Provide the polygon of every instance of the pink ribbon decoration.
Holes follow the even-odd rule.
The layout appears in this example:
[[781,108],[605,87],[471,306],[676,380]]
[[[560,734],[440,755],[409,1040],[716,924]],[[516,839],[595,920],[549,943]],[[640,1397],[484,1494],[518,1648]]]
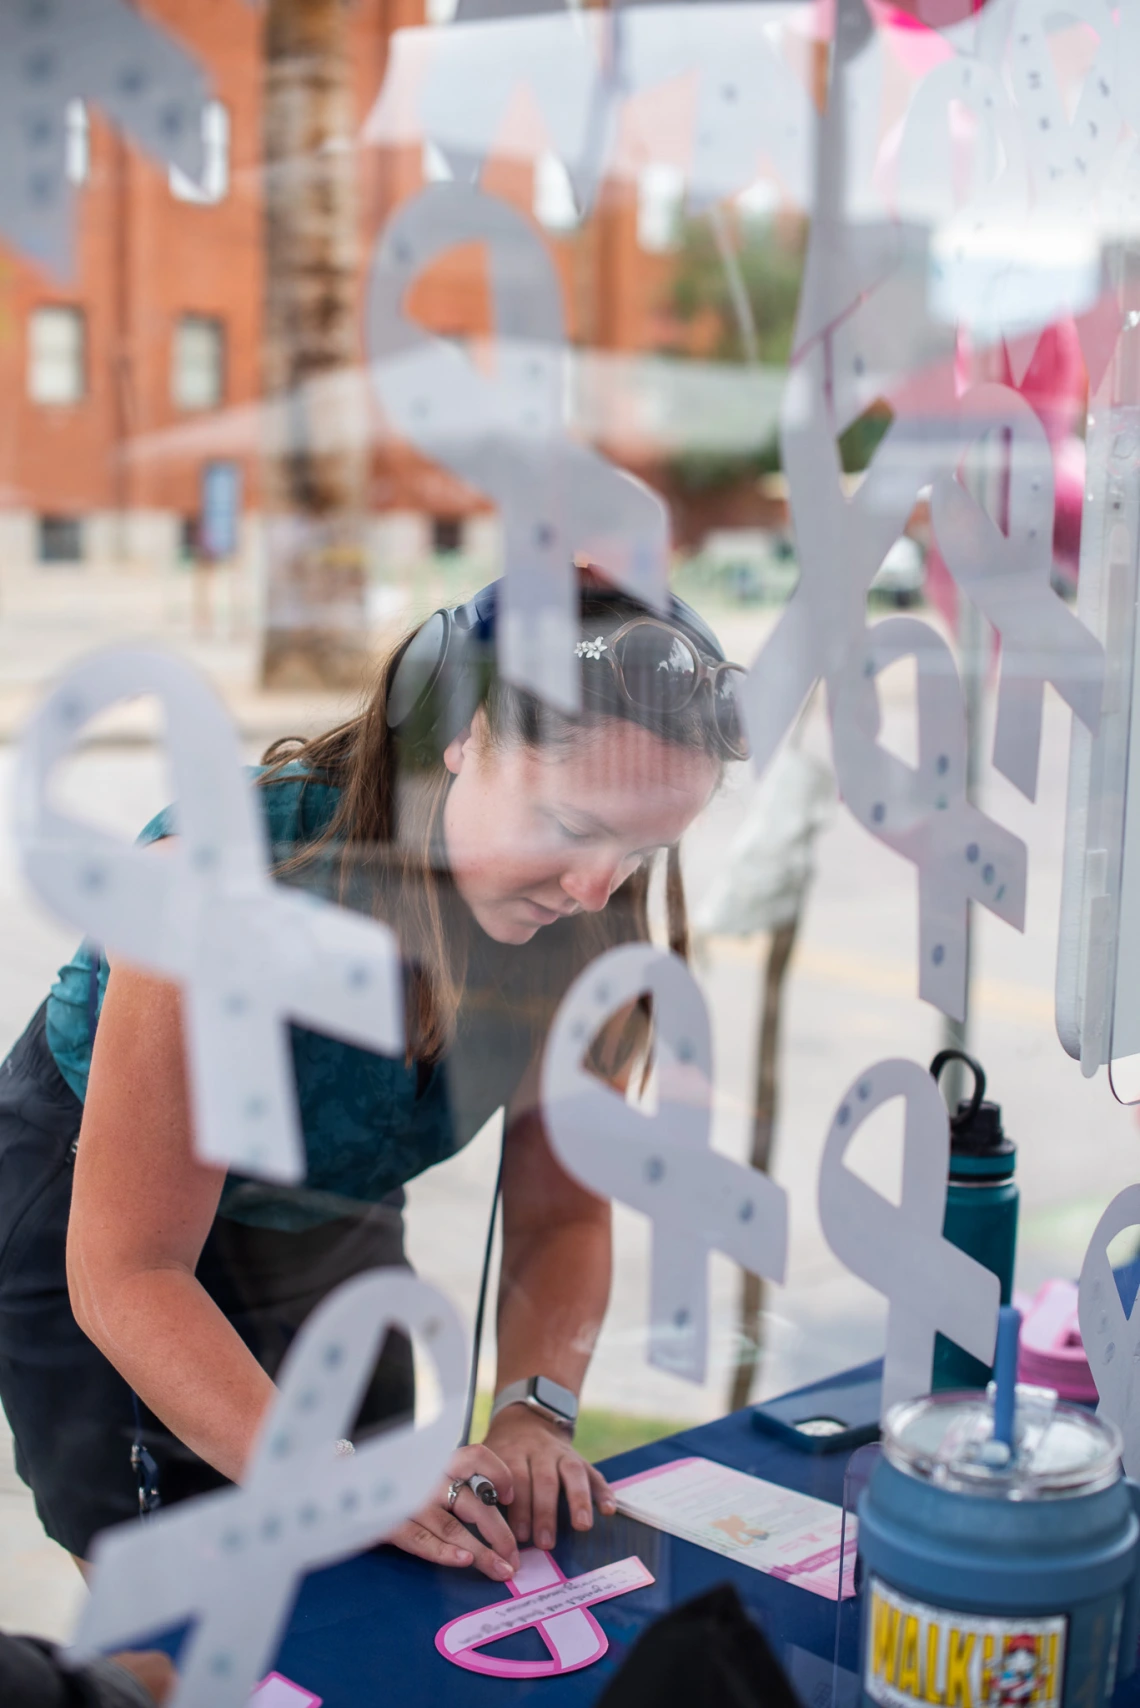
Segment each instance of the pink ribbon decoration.
[[250,1696],[248,1708],[321,1708],[322,1699],[277,1672],[270,1672]]
[[[460,1616],[441,1627],[434,1642],[439,1653],[458,1666],[490,1676],[515,1679],[545,1677],[577,1670],[600,1659],[608,1651],[608,1638],[589,1609],[591,1605],[655,1583],[654,1577],[634,1555],[568,1580],[549,1552],[533,1548],[522,1551],[517,1575],[507,1585],[514,1600],[494,1603]],[[519,1660],[482,1653],[485,1645],[530,1627],[536,1629],[550,1653],[550,1660]]]

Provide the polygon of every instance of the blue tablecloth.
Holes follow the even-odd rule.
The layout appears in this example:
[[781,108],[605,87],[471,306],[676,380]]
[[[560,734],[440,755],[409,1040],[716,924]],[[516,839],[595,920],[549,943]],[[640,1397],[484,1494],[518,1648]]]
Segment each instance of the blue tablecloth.
[[[568,1577],[634,1553],[655,1573],[655,1585],[592,1608],[609,1639],[609,1652],[600,1662],[569,1675],[520,1681],[481,1677],[447,1662],[433,1646],[437,1630],[450,1619],[510,1595],[477,1573],[438,1569],[386,1547],[308,1577],[302,1589],[276,1664],[278,1670],[322,1697],[324,1708],[510,1708],[522,1702],[547,1708],[583,1708],[594,1701],[642,1632],[667,1610],[720,1583],[731,1582],[780,1657],[807,1708],[855,1708],[859,1603],[836,1604],[678,1539],[618,1517],[596,1521],[594,1531],[581,1538],[565,1527],[554,1556]],[[689,1455],[703,1456],[836,1504],[842,1501],[847,1452],[807,1454],[755,1430],[749,1411],[742,1411],[604,1462],[605,1474],[614,1480]],[[546,1659],[548,1654],[535,1632],[524,1632],[495,1649],[520,1658]],[[864,1383],[878,1368],[868,1364],[797,1392]],[[1116,1691],[1113,1708],[1140,1708],[1140,1671]]]
[[[836,1604],[676,1538],[619,1518],[599,1521],[586,1538],[565,1530],[553,1554],[568,1577],[635,1552],[654,1573],[656,1585],[593,1608],[609,1639],[609,1652],[599,1663],[567,1676],[516,1682],[478,1676],[447,1662],[434,1647],[435,1633],[449,1619],[510,1595],[477,1573],[439,1569],[385,1547],[306,1579],[277,1664],[280,1671],[321,1696],[326,1708],[412,1708],[420,1703],[435,1708],[509,1708],[524,1701],[565,1708],[593,1703],[642,1631],[668,1609],[717,1584],[730,1581],[778,1651],[810,1708],[828,1708],[837,1619]],[[747,1410],[607,1461],[606,1476],[617,1479],[687,1455],[700,1455],[839,1504],[847,1454],[805,1454],[756,1432]],[[848,1601],[839,1615],[840,1702],[851,1700],[857,1645],[856,1608]],[[536,1633],[527,1631],[509,1640],[497,1652],[538,1659],[548,1655]],[[863,1369],[851,1372],[852,1381],[866,1378]]]

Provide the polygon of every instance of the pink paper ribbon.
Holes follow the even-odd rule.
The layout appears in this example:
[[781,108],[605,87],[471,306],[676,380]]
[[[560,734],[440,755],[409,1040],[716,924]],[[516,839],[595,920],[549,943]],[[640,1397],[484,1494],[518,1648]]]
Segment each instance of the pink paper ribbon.
[[[552,1556],[541,1549],[523,1550],[515,1578],[507,1585],[517,1604],[496,1602],[445,1623],[436,1636],[437,1651],[458,1666],[490,1676],[515,1679],[551,1676],[579,1669],[601,1658],[608,1650],[608,1638],[589,1609],[590,1605],[653,1584],[654,1577],[635,1556],[567,1580]],[[550,1653],[548,1660],[518,1660],[482,1653],[484,1646],[525,1629],[536,1629]]]

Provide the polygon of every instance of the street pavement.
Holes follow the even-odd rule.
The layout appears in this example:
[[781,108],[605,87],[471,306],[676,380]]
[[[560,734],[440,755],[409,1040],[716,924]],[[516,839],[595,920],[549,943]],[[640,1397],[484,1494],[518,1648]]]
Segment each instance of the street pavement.
[[[818,842],[818,865],[787,987],[774,1174],[791,1196],[791,1236],[787,1286],[767,1290],[764,1364],[755,1393],[770,1394],[875,1354],[883,1344],[883,1302],[831,1257],[814,1207],[817,1163],[836,1104],[855,1075],[882,1057],[900,1055],[926,1062],[942,1041],[941,1018],[916,998],[916,904],[914,871],[838,809]],[[1104,1074],[1088,1083],[1057,1041],[1052,1018],[1069,716],[1049,691],[1038,802],[1032,806],[988,769],[983,805],[1027,841],[1030,851],[1027,927],[1023,936],[987,915],[977,916],[971,1039],[1018,1149],[1022,1205],[1019,1280],[1024,1287],[1077,1271],[1091,1230],[1108,1199],[1135,1176],[1139,1138],[1133,1114],[1114,1102]],[[106,578],[105,598],[72,571],[0,581],[0,742],[16,730],[40,683],[89,646],[114,640],[157,641],[196,661],[227,697],[252,758],[271,735],[320,727],[350,708],[334,695],[263,696],[253,686],[254,647],[239,621],[225,637],[195,635],[186,589],[137,577]],[[643,1360],[650,1237],[642,1219],[618,1206],[613,1300],[586,1385],[584,1404],[652,1416],[706,1418],[724,1410],[735,1352],[738,1274],[726,1259],[711,1259],[712,1337],[709,1380],[696,1388],[649,1368]],[[493,1123],[459,1156],[420,1177],[409,1189],[409,1249],[414,1265],[471,1319],[497,1155]],[[720,938],[705,945],[699,972],[713,1015],[717,1083],[712,1139],[727,1154],[743,1160],[749,1137],[764,940]],[[29,1497],[11,1469],[0,1443],[0,1625],[65,1634],[82,1593],[71,1563],[41,1535]],[[60,786],[64,799],[102,824],[130,836],[170,796],[150,718],[133,713],[106,721],[102,739],[71,764]],[[46,917],[18,881],[7,831],[0,829],[0,1053],[16,1038],[74,944],[74,933]],[[691,898],[700,897],[746,808],[753,782],[738,767],[687,840],[684,865]],[[898,1194],[901,1124],[887,1107],[861,1133],[852,1160],[881,1191]],[[883,676],[884,740],[914,756],[912,682],[901,666]],[[731,656],[750,660],[771,623],[770,612],[713,610]],[[807,719],[804,740],[826,756],[826,723],[817,705]],[[0,798],[9,799],[12,748],[0,746]],[[484,1349],[483,1380],[492,1380],[492,1344]]]

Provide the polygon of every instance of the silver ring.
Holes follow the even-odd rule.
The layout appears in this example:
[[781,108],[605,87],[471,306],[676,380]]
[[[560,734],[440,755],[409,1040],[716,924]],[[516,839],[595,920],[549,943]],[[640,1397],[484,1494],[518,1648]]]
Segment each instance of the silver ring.
[[471,1485],[468,1478],[457,1478],[451,1481],[448,1492],[446,1504],[449,1512],[453,1512],[460,1490]]

